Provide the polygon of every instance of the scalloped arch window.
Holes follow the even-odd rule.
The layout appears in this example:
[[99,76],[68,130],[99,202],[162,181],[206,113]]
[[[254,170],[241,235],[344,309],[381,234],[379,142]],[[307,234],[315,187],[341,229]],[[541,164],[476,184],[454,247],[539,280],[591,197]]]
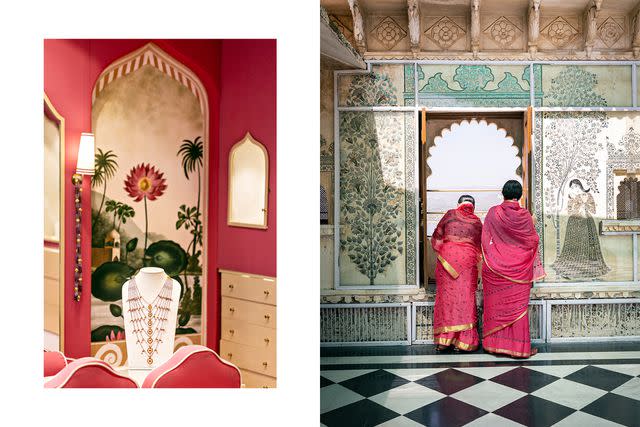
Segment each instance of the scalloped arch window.
[[494,123],[474,119],[452,124],[450,128],[443,130],[440,136],[435,137],[434,144],[429,150],[428,164],[432,173],[427,179],[427,234],[430,236],[441,216],[448,210],[456,207],[458,198],[463,194],[470,194],[476,199],[476,213],[482,218],[490,207],[502,202],[501,190],[504,183],[511,179],[523,182],[516,169],[522,164],[512,137],[508,136],[505,130],[500,128]]

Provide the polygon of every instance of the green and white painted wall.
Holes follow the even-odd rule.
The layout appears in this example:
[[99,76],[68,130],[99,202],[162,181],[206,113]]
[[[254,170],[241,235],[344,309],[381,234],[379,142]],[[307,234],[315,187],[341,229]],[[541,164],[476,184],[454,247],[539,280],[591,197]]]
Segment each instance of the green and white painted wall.
[[[535,321],[546,322],[557,338],[599,335],[598,319],[618,325],[619,336],[640,336],[640,289],[637,240],[631,234],[601,233],[601,221],[617,221],[622,181],[640,172],[640,110],[637,106],[636,67],[634,62],[576,62],[572,63],[500,62],[479,62],[475,63],[390,61],[371,63],[367,72],[321,72],[321,184],[326,192],[330,210],[329,225],[321,225],[321,302],[325,304],[366,303],[412,303],[433,301],[433,295],[419,284],[420,253],[418,247],[418,113],[419,109],[473,112],[485,108],[511,110],[534,106],[534,122],[532,164],[532,210],[540,236],[543,260],[548,276],[531,291],[533,299],[557,301],[554,305],[537,304],[533,309],[541,311]],[[323,319],[323,338],[329,330],[333,335],[327,341],[359,341],[357,336],[337,338],[334,324],[340,316]],[[564,318],[560,318],[559,302],[577,298],[586,304],[571,304]],[[576,329],[586,316],[593,316],[590,326]],[[557,312],[553,325],[548,317]],[[600,319],[593,310],[603,310]]]

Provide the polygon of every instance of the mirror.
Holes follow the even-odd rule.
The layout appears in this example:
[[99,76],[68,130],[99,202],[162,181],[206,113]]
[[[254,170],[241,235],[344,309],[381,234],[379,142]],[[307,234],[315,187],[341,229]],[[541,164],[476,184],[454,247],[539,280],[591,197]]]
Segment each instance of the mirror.
[[64,317],[63,291],[64,273],[64,139],[65,126],[64,119],[53,106],[45,93],[44,101],[44,239],[44,349],[64,351],[63,327]]
[[268,178],[269,168],[268,154],[266,148],[247,133],[244,138],[232,147],[229,156],[229,170],[228,225],[242,227],[267,229]]

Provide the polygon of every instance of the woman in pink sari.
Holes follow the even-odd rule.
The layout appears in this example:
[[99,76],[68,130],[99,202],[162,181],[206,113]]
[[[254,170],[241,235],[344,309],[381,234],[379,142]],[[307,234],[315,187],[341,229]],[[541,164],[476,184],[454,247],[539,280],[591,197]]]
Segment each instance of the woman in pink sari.
[[457,349],[472,351],[478,347],[479,341],[477,330],[477,316],[475,292],[477,288],[478,264],[481,258],[481,241],[482,223],[474,213],[474,198],[464,194],[458,201],[458,207],[447,212],[440,221],[432,236],[431,243],[437,255],[436,276],[436,297],[434,311],[434,338],[438,351],[452,345]]
[[536,349],[532,349],[530,343],[528,309],[530,290],[533,281],[545,277],[538,255],[539,238],[536,233],[531,214],[519,205],[518,201],[522,195],[522,185],[514,179],[506,182],[502,190],[504,201],[501,205],[491,207],[485,218],[482,235],[482,247],[484,258],[482,276],[484,309],[483,314],[483,347],[487,352],[503,354],[519,358],[527,358],[536,353]]

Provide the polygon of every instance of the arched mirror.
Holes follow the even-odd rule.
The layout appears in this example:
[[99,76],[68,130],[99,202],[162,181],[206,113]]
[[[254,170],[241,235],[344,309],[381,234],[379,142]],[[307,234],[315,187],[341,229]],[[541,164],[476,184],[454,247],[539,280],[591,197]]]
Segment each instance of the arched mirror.
[[242,227],[267,229],[268,174],[268,154],[266,148],[247,133],[244,138],[232,147],[229,156],[228,225]]
[[64,212],[64,146],[65,122],[45,93],[44,101],[44,237],[44,349],[64,351],[64,335],[63,331],[64,317]]

